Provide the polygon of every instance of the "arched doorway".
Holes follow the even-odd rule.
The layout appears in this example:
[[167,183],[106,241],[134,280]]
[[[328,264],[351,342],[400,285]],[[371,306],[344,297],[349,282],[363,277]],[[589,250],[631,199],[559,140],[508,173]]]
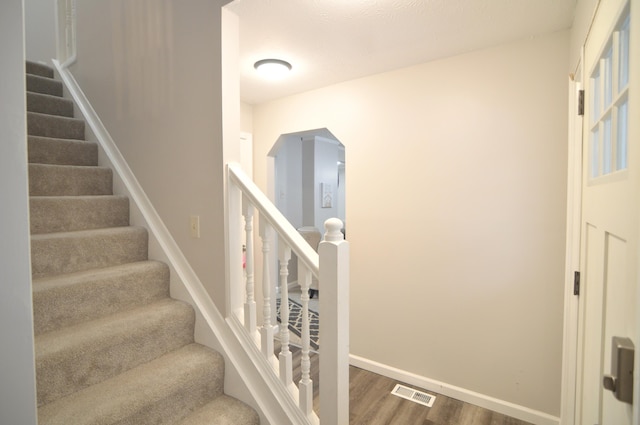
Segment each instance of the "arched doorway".
[[[343,221],[346,235],[346,198],[345,187],[346,170],[345,147],[328,129],[324,128],[280,135],[268,155],[268,192],[275,205],[315,250],[324,233],[324,223],[327,219],[337,217]],[[297,282],[297,262],[294,256],[289,264],[288,287],[289,299],[294,302],[299,301],[300,294]],[[277,282],[276,293],[281,293],[277,276],[278,265],[274,263],[272,281]],[[318,312],[317,299],[311,301],[309,308],[314,314]]]
[[294,133],[284,134],[280,136],[269,153],[273,163],[273,174],[270,178],[273,189],[273,201],[286,218],[297,228],[304,227],[316,227],[323,233],[323,223],[329,218],[336,217],[341,219],[346,227],[345,160],[345,147],[327,128]]

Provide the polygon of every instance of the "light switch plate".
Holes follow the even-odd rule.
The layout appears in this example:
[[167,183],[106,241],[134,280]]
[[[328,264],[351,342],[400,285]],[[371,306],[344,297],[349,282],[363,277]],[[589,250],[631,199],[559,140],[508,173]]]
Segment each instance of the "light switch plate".
[[200,227],[199,216],[193,215],[191,216],[190,217],[190,231],[191,237],[196,238],[200,238]]

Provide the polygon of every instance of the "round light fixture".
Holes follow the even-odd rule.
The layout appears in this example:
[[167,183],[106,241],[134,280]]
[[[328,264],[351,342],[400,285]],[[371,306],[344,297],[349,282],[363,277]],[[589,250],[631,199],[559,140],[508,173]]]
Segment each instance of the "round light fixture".
[[257,61],[254,65],[254,68],[262,75],[266,78],[271,79],[280,79],[286,76],[292,68],[291,64],[283,60],[277,59],[265,59]]

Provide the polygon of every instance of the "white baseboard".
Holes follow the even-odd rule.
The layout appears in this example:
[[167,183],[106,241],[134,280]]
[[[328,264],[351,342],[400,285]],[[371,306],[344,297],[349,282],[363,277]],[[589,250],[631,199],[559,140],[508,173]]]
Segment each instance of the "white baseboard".
[[431,379],[351,354],[350,359],[350,364],[356,367],[367,370],[416,387],[462,401],[525,421],[538,425],[560,425],[560,418],[522,406],[462,388]]

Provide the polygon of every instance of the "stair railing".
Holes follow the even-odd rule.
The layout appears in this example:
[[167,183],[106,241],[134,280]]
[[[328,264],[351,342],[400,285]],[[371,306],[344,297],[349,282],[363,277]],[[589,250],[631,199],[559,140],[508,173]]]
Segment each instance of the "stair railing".
[[[325,236],[316,253],[305,240],[242,170],[238,164],[227,164],[228,212],[228,246],[229,262],[227,295],[227,321],[272,388],[292,414],[292,422],[298,424],[347,425],[349,421],[349,246],[341,233],[342,223],[338,218],[325,221]],[[274,322],[275,286],[270,268],[276,263],[273,256],[277,255],[279,267],[280,300],[288,300],[287,284],[292,253],[298,257],[298,281],[301,288],[302,322],[300,359],[294,364],[288,333],[289,311],[288,302],[281,302],[280,314],[281,326]],[[315,394],[311,370],[309,312],[309,290],[313,276],[317,278],[320,292],[320,310],[319,391]],[[254,224],[256,213],[258,217],[258,232],[261,243],[261,258],[254,248]],[[262,269],[261,280],[258,284],[254,281],[256,260],[261,260]],[[300,381],[294,382],[293,371],[300,367]],[[320,400],[319,409],[314,410],[314,399],[318,395]],[[274,353],[274,341],[280,342],[279,353]]]

